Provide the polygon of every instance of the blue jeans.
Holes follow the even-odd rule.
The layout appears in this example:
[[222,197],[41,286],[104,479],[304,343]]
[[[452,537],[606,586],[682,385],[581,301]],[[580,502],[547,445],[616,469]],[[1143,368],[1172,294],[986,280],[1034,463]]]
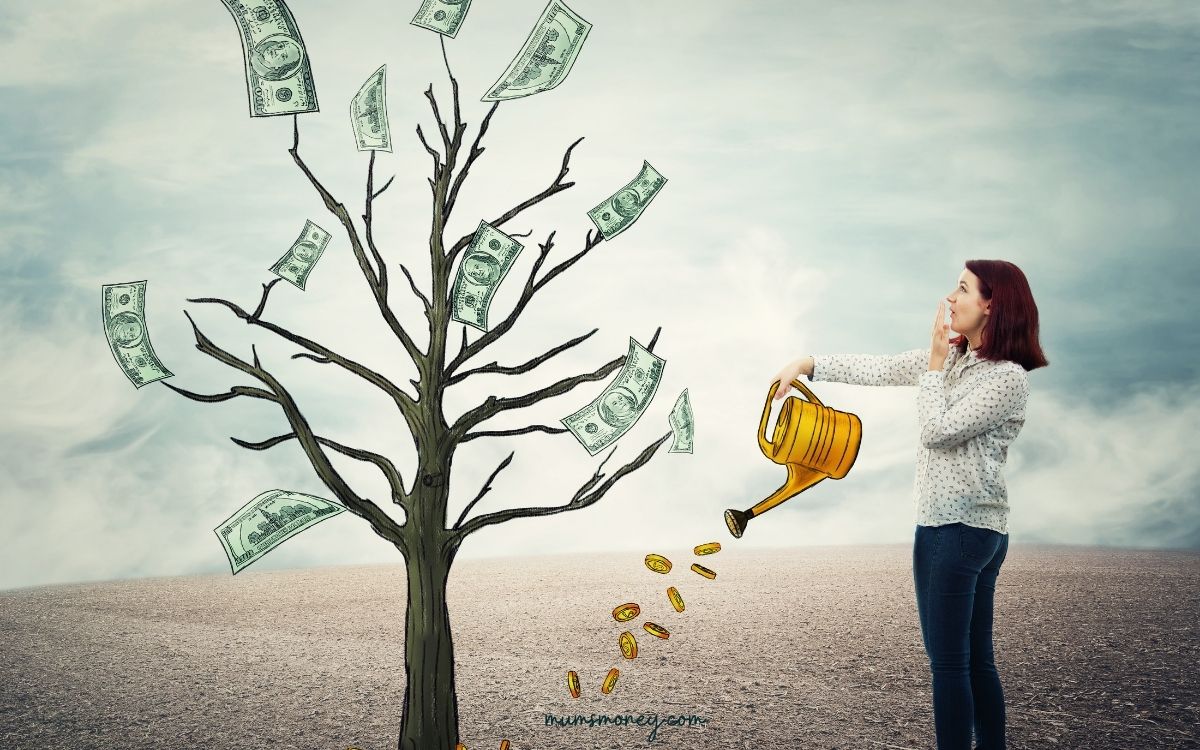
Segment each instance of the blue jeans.
[[993,655],[992,632],[995,583],[1008,549],[1008,535],[987,529],[956,523],[939,526],[916,526],[913,554],[913,570],[918,611],[925,649],[930,661],[937,750],[971,750],[971,735],[974,728],[977,750],[1005,750],[1005,711],[1003,693]]

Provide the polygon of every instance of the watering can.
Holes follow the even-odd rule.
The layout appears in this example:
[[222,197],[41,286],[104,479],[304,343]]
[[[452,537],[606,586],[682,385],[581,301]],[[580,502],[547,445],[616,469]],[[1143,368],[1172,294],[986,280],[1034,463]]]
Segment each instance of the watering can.
[[861,441],[862,425],[859,416],[826,406],[798,379],[790,383],[804,393],[808,401],[793,396],[786,399],[778,416],[773,436],[769,441],[765,435],[772,397],[781,381],[775,380],[769,390],[758,433],[759,446],[764,456],[787,468],[787,479],[784,485],[770,496],[745,511],[727,509],[723,515],[731,533],[736,539],[741,537],[749,520],[764,513],[816,484],[827,477],[839,479],[845,476],[856,459]]

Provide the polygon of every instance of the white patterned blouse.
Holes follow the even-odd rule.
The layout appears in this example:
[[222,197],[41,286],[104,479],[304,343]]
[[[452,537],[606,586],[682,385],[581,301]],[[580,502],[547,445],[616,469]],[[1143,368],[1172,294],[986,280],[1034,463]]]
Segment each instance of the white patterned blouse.
[[979,358],[971,348],[960,357],[952,345],[943,370],[929,370],[930,349],[912,349],[897,355],[830,354],[814,356],[814,371],[809,380],[880,386],[916,385],[921,447],[918,454],[914,491],[917,525],[938,526],[958,522],[1006,534],[1009,507],[1003,473],[1008,448],[1024,424],[1029,389],[1026,370],[1020,365],[1009,360],[993,361]]

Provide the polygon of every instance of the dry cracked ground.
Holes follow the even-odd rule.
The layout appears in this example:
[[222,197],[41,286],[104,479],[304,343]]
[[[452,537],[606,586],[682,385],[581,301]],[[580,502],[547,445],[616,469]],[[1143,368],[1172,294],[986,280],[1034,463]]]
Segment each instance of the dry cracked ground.
[[[495,748],[506,738],[513,748],[810,748],[815,749],[934,748],[929,672],[916,617],[909,545],[743,550],[727,549],[700,559],[689,548],[574,556],[459,561],[449,583],[461,741],[470,749]],[[214,749],[382,750],[396,747],[404,694],[405,571],[399,564],[49,586],[0,592],[0,746],[8,750],[209,748]],[[1200,747],[1199,553],[1012,544],[998,583],[994,648],[1006,695],[1009,748],[1112,750]],[[558,726],[551,720],[577,716],[659,716],[660,725]],[[630,600],[642,606],[639,617],[626,625],[613,620],[612,608]],[[628,628],[636,635],[640,651],[634,660],[622,658],[617,637]],[[665,554],[675,565],[665,576],[644,567],[645,552]],[[571,699],[564,680],[569,669],[579,673],[583,695]],[[672,609],[664,591],[673,584],[687,603],[683,613]],[[621,673],[611,694],[601,694],[600,683],[613,666]],[[671,632],[664,641],[640,628],[648,620]],[[695,561],[718,572],[712,581],[688,569]],[[691,717],[690,725],[667,725],[669,716]]]

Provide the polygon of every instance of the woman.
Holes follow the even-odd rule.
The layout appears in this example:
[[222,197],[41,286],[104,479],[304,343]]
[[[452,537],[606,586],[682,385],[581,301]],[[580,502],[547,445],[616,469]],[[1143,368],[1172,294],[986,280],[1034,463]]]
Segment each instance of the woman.
[[777,374],[776,400],[785,396],[799,374],[817,380],[866,385],[917,385],[921,445],[915,479],[916,527],[913,554],[914,583],[921,631],[932,674],[934,720],[938,750],[970,750],[973,727],[979,750],[1004,750],[1005,713],[1003,691],[993,659],[992,629],[995,583],[1008,548],[1008,501],[1002,472],[1008,449],[1023,425],[1028,391],[1027,371],[1048,365],[1038,341],[1038,312],[1025,275],[1015,264],[999,260],[968,260],[955,290],[945,298],[950,307],[950,323],[945,323],[943,303],[938,304],[930,348],[910,350],[895,356],[853,355],[816,355],[795,360]]

